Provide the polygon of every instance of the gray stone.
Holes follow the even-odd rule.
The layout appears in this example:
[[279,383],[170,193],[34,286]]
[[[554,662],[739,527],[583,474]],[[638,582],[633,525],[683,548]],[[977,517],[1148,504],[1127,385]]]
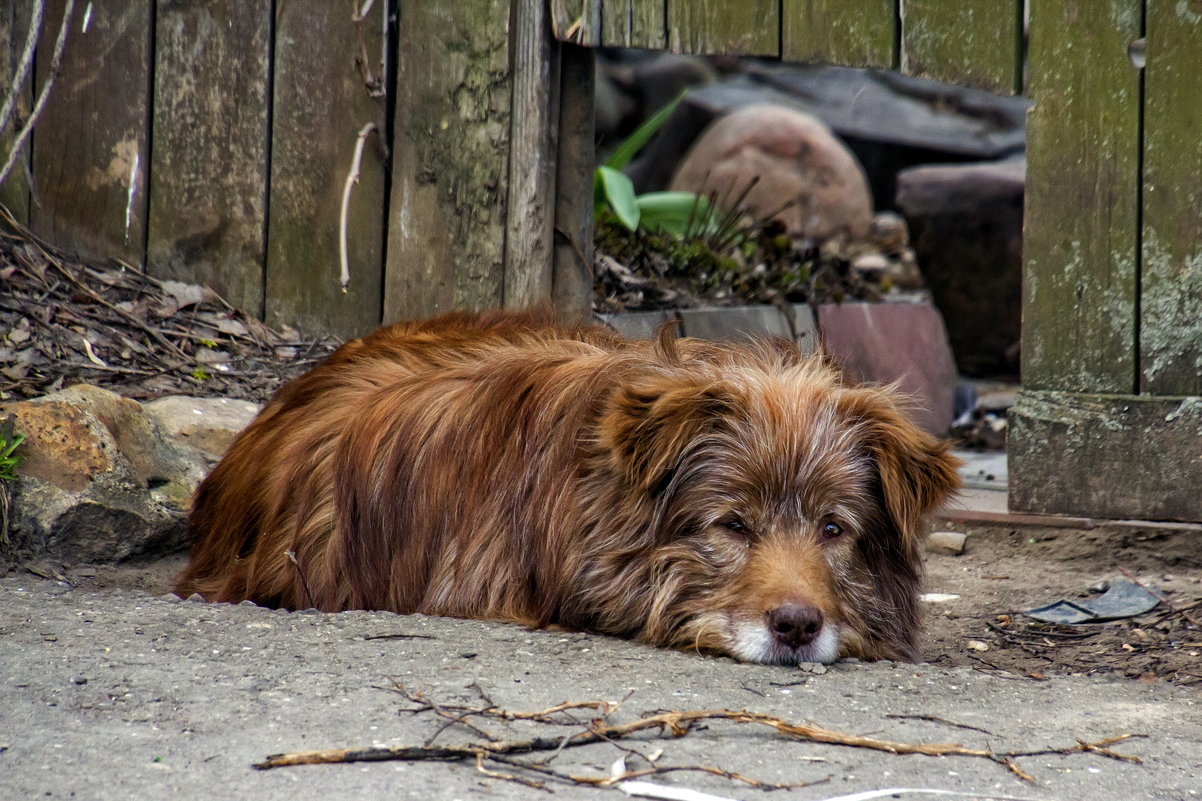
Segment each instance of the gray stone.
[[907,219],[922,275],[946,321],[949,336],[960,370],[968,375],[1017,375],[1021,317],[1022,236],[1025,177],[1025,160],[919,167],[898,174],[897,203]]
[[218,462],[234,439],[258,414],[260,406],[250,401],[225,398],[199,398],[183,396],[168,396],[141,404],[144,410],[170,435],[200,451],[212,463]]
[[773,336],[792,340],[795,328],[798,343],[812,347],[815,335],[812,311],[805,304],[793,307],[794,322],[792,330],[783,310],[773,306],[685,309],[680,311],[684,335],[701,339],[746,341],[759,337]]
[[667,313],[663,311],[650,311],[646,312],[628,312],[600,315],[603,320],[624,336],[637,339],[649,339],[655,337],[660,327],[669,319]]

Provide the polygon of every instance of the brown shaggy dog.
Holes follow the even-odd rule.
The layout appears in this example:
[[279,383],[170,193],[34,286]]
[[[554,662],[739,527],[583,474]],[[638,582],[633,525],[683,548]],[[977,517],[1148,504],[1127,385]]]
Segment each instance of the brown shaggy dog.
[[958,482],[947,446],[914,428],[887,391],[845,385],[834,370],[783,341],[748,346],[663,337],[657,342],[625,340],[601,328],[556,329],[528,314],[454,314],[428,321],[393,325],[346,344],[315,369],[282,388],[199,488],[190,519],[191,561],[175,588],[179,595],[288,608],[371,609],[505,620],[602,632],[663,646],[701,649],[765,663],[830,662],[840,656],[913,658],[918,631],[919,542],[923,515],[945,501]]

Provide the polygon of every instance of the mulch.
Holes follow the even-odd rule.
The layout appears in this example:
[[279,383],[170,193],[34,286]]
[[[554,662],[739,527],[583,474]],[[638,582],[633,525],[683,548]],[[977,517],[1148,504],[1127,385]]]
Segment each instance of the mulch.
[[281,384],[319,362],[339,344],[338,340],[305,338],[290,329],[276,330],[236,309],[208,288],[154,277],[121,262],[98,267],[74,261],[6,216],[0,227],[0,400],[32,398],[78,383],[89,383],[141,401],[167,395],[238,398],[264,403]]

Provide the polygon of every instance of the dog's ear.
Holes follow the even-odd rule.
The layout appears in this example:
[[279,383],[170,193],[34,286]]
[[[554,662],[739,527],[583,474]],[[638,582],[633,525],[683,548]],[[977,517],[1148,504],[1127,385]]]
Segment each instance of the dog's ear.
[[736,408],[733,388],[719,381],[674,370],[642,376],[616,389],[610,397],[600,422],[599,443],[617,471],[632,485],[656,494],[666,486],[676,465],[689,446],[714,429]]
[[942,506],[960,486],[957,468],[960,463],[950,452],[948,443],[921,431],[886,393],[870,387],[844,391],[850,413],[865,427],[866,445],[878,468],[886,512],[908,545],[915,544],[921,532],[921,521],[926,515]]

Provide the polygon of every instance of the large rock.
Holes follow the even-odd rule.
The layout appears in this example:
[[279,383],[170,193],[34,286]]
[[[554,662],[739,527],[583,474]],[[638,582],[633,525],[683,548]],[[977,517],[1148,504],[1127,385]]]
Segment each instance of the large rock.
[[112,563],[133,557],[180,550],[185,542],[184,517],[193,492],[208,464],[197,450],[175,441],[136,402],[91,385],[79,385],[57,393],[29,401],[0,405],[0,416],[15,415],[16,429],[27,438],[18,451],[22,458],[9,515],[10,529],[0,541],[0,566],[30,559],[48,559],[66,563]]
[[665,188],[685,152],[713,119],[750,105],[775,104],[810,114],[822,120],[841,138],[867,170],[878,210],[889,209],[895,195],[895,175],[902,169],[921,164],[995,160],[1023,153],[1025,145],[1025,115],[1031,101],[883,71],[819,65],[800,65],[747,62],[743,74],[712,85],[691,89],[663,130],[628,169],[639,193]]
[[960,371],[971,376],[1017,374],[1021,316],[1022,236],[1025,159],[997,162],[921,167],[903,171],[898,177],[897,203],[908,221],[919,265],[936,304],[942,310]]
[[671,190],[714,195],[720,208],[731,212],[735,203],[759,219],[780,221],[789,234],[821,241],[843,234],[859,240],[867,235],[872,222],[872,201],[863,170],[850,152],[818,118],[782,106],[762,105],[740,109],[717,120],[692,147],[672,180]]

